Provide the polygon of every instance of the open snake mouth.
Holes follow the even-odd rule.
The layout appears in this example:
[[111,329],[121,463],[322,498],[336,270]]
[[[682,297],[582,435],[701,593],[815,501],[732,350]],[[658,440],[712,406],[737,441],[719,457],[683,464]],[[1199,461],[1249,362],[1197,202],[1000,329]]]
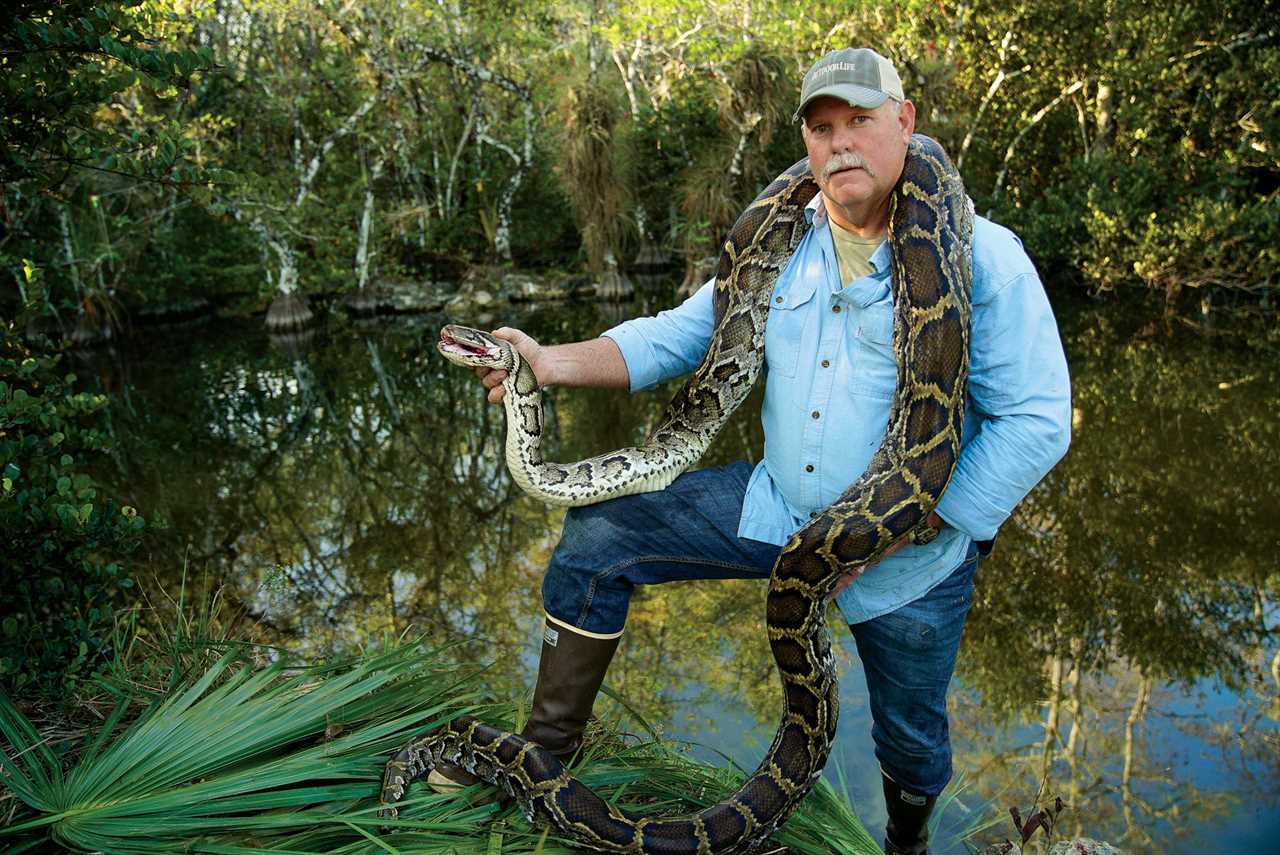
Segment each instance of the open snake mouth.
[[467,357],[493,358],[499,354],[498,348],[479,341],[470,340],[456,336],[450,332],[449,327],[445,327],[441,332],[438,346],[441,351]]

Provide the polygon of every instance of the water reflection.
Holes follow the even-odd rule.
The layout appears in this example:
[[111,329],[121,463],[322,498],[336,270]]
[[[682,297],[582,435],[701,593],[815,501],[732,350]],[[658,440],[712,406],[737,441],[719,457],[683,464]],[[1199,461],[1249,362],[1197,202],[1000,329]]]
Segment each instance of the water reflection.
[[[1280,656],[1266,627],[1276,625],[1280,459],[1276,363],[1199,340],[1149,341],[1133,338],[1103,316],[1085,314],[1067,326],[1077,422],[1071,452],[1002,531],[998,554],[984,569],[960,670],[972,696],[958,706],[971,741],[966,764],[984,784],[1007,780],[1012,792],[1032,792],[1040,780],[1078,807],[1066,817],[1074,829],[1104,828],[1139,851],[1260,851],[1245,842],[1275,833]],[[989,722],[997,710],[1008,720],[1037,723],[1034,729],[992,731]]]
[[[1139,851],[1244,851],[1276,831],[1273,815],[1280,786],[1280,657],[1275,644],[1280,466],[1277,370],[1273,362],[1198,339],[1143,341],[1100,312],[1079,309],[1063,321],[1075,387],[1076,427],[1072,451],[1003,529],[996,553],[982,568],[953,698],[957,768],[965,771],[967,808],[1028,806],[1039,789],[1073,805],[1063,819],[1073,832],[1105,837]],[[154,339],[112,359],[99,354],[82,374],[117,392],[112,418],[120,446],[103,481],[164,526],[153,540],[150,569],[158,585],[175,591],[184,568],[190,584],[222,588],[260,637],[317,653],[409,632],[467,641],[458,655],[495,666],[487,673],[496,693],[526,688],[539,615],[539,578],[557,534],[562,513],[530,501],[513,487],[501,463],[502,412],[485,404],[473,376],[445,363],[433,349],[441,316],[412,321],[332,328],[306,341],[273,342],[243,326],[214,325]],[[718,583],[647,592],[637,601],[609,683],[666,733],[702,742],[752,766],[774,728],[779,697],[762,626],[761,585]],[[571,459],[636,442],[666,396],[552,389],[549,395],[549,446],[553,459]],[[857,660],[845,655],[840,761],[870,827],[882,820]],[[591,306],[553,306],[509,317],[546,342],[583,338],[614,323]],[[750,406],[718,438],[707,463],[759,456],[762,436]],[[638,314],[650,307],[642,300],[609,311]]]

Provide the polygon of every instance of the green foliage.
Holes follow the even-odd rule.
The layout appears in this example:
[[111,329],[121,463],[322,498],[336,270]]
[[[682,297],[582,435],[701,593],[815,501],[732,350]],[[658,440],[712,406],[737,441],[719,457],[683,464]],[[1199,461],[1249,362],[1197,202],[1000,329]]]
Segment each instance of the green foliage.
[[[449,661],[448,651],[409,643],[351,659],[303,667],[282,661],[256,668],[238,645],[223,644],[224,655],[180,681],[133,719],[128,696],[70,758],[61,757],[8,699],[0,694],[0,771],[26,811],[0,832],[7,844],[36,846],[51,840],[66,848],[112,853],[196,851],[244,852],[271,849],[305,852],[367,852],[372,841],[388,851],[481,853],[496,844],[507,853],[568,853],[568,847],[525,822],[514,805],[471,805],[469,797],[433,794],[421,784],[413,786],[394,821],[377,817],[380,776],[390,754],[408,740],[468,711],[499,725],[510,725],[510,710],[478,706],[472,680]],[[625,746],[612,725],[579,768],[584,783],[629,807],[646,811],[685,811],[715,802],[742,780],[741,772],[698,765],[656,742]],[[823,780],[777,837],[789,850],[806,855],[827,852],[872,853],[878,851],[846,800]]]
[[1118,165],[1100,163],[1088,190],[1088,205],[1082,212],[1089,239],[1079,242],[1080,268],[1095,287],[1104,289],[1122,287],[1136,280],[1165,294],[1168,302],[1174,305],[1181,289],[1213,286],[1213,290],[1265,290],[1280,286],[1275,278],[1280,266],[1280,251],[1275,242],[1276,223],[1280,221],[1280,196],[1248,203],[1234,195],[1203,193],[1142,163]]
[[[204,183],[222,179],[222,171],[201,161],[198,125],[182,113],[190,83],[214,65],[212,48],[181,43],[177,17],[140,0],[16,0],[8,6],[9,25],[0,29],[0,164],[5,232],[0,239],[0,266],[16,277],[24,258],[47,272],[49,312],[106,310],[123,286],[129,262],[148,253],[152,235],[174,225],[167,211],[196,197]],[[0,313],[13,317],[20,305],[7,290],[0,298]],[[173,193],[178,187],[189,188],[181,201]]]
[[61,375],[57,356],[22,344],[11,323],[0,330],[0,549],[4,557],[4,580],[0,590],[0,686],[52,692],[88,674],[104,655],[115,608],[132,585],[123,560],[138,547],[145,522],[132,507],[122,507],[101,495],[93,479],[82,471],[85,459],[106,451],[110,442],[100,415],[106,398],[73,390],[74,375]]
[[564,138],[561,144],[563,160],[561,167],[568,195],[578,215],[578,223],[591,272],[597,274],[604,273],[618,251],[622,216],[626,205],[625,190],[617,176],[617,155],[614,130],[620,116],[612,93],[590,77],[567,86],[560,107]]
[[173,87],[185,84],[193,73],[211,67],[214,60],[209,47],[167,49],[151,43],[162,22],[156,12],[134,0],[15,0],[9,6],[10,26],[0,31],[0,56],[4,57],[0,102],[5,118],[0,125],[0,182],[33,180],[47,189],[56,188],[74,167],[111,170],[154,179],[183,180],[192,141],[182,136],[180,127],[157,116],[151,127],[133,127],[119,121],[117,100],[139,85],[160,97],[173,97]]
[[472,699],[456,679],[440,678],[440,654],[411,645],[365,659],[298,668],[280,662],[258,670],[233,645],[218,661],[177,686],[117,736],[113,732],[129,706],[121,702],[67,772],[53,750],[41,743],[29,723],[0,695],[0,729],[17,761],[0,760],[8,784],[29,808],[44,815],[29,823],[13,824],[4,834],[17,835],[48,826],[54,840],[66,847],[108,852],[180,852],[196,841],[235,832],[256,842],[318,828],[352,840],[360,838],[358,827],[376,828],[371,798],[385,755],[419,731],[430,729],[466,710]]
[[[1218,298],[1268,301],[1275,290],[1278,264],[1274,235],[1280,205],[1280,95],[1280,42],[1257,28],[1252,7],[1241,3],[1182,5],[1165,19],[1142,15],[1140,3],[1087,4],[1076,17],[1042,11],[1060,21],[1051,27],[1037,13],[1023,21],[992,20],[989,25],[1034,37],[1040,44],[1024,43],[1025,56],[1043,48],[1078,61],[1059,65],[1056,80],[1046,79],[1038,66],[1016,85],[1040,89],[1030,103],[1047,103],[1056,87],[1079,81],[1084,87],[1051,111],[1025,139],[1010,166],[1007,198],[995,199],[996,216],[1016,226],[1039,261],[1066,271],[1092,291],[1143,288],[1162,296],[1171,311]],[[1065,28],[1066,40],[1055,40],[1054,31]],[[1189,289],[1202,289],[1193,300],[1185,300]]]
[[[180,204],[169,214],[164,226],[151,231],[144,245],[136,247],[137,255],[123,264],[124,274],[117,279],[117,291],[134,307],[142,304],[198,298],[213,299],[229,293],[251,291],[259,287],[262,278],[260,250],[248,229],[230,219],[216,216],[208,207],[196,204]],[[136,212],[125,211],[120,216],[119,229],[127,228]]]
[[1158,17],[1136,0],[1017,2],[995,5],[870,2],[816,9],[787,0],[546,5],[532,2],[466,4],[444,15],[436,7],[376,0],[356,5],[252,0],[213,10],[157,0],[20,1],[0,44],[4,200],[0,265],[16,272],[25,257],[47,272],[53,310],[111,316],[113,303],[183,300],[221,290],[332,292],[379,280],[456,278],[468,264],[498,259],[529,268],[600,262],[606,247],[620,253],[633,232],[691,259],[713,253],[741,206],[804,150],[789,119],[802,72],[823,51],[848,44],[872,44],[894,60],[917,107],[918,130],[938,137],[958,161],[977,207],[1016,228],[1051,278],[1092,291],[1146,289],[1176,308],[1190,288],[1270,306],[1276,268],[1273,232],[1280,179],[1280,43],[1246,0],[1181,5]]
[[1280,194],[1261,197],[1220,188],[1209,190],[1148,161],[1101,154],[1075,163],[1068,178],[1025,206],[999,207],[995,217],[1015,229],[1053,280],[1082,283],[1092,292],[1132,289],[1137,284],[1161,295],[1168,310],[1199,309],[1201,300],[1249,298],[1273,299],[1280,282],[1280,251],[1274,240],[1276,223],[1280,221]]

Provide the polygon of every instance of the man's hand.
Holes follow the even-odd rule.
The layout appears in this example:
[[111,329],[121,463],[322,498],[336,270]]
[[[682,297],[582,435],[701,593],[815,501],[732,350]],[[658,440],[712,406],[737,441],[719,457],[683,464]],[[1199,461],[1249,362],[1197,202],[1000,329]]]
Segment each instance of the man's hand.
[[[829,597],[833,598],[850,585],[863,573],[871,569],[880,562],[875,563],[860,571],[848,573],[841,577]],[[882,561],[899,550],[910,542],[909,538],[903,537],[883,553],[880,559]],[[927,518],[927,524],[937,527],[942,527],[945,523],[936,512],[931,512]]]
[[[503,327],[491,332],[494,337],[510,342],[529,364],[540,387],[549,381],[544,375],[546,369],[542,365],[545,349],[534,339],[518,329]],[[505,390],[501,384],[508,374],[505,370],[497,370],[478,367],[474,370],[487,390],[487,400],[493,404],[500,404],[505,396]]]
[[[629,375],[625,360],[617,344],[607,336],[574,343],[544,346],[518,329],[504,327],[493,331],[491,335],[511,343],[527,361],[540,388],[556,383],[560,386],[629,389]],[[487,398],[490,403],[497,404],[503,401],[506,392],[501,384],[507,376],[507,371],[478,368],[475,371],[488,391]]]

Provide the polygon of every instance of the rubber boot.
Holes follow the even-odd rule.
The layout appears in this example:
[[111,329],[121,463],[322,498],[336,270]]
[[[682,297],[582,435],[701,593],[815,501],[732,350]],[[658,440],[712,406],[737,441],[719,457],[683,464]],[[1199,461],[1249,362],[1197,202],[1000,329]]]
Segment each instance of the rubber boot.
[[928,830],[927,821],[936,801],[936,797],[923,796],[908,792],[882,772],[883,787],[888,817],[884,847],[886,855],[927,855]]
[[[545,627],[538,674],[529,718],[521,732],[521,736],[538,743],[565,762],[569,761],[581,745],[583,732],[590,717],[594,701],[621,637],[601,638],[583,635],[547,621]],[[428,775],[428,785],[437,792],[452,792],[480,780],[453,764],[440,764]]]

